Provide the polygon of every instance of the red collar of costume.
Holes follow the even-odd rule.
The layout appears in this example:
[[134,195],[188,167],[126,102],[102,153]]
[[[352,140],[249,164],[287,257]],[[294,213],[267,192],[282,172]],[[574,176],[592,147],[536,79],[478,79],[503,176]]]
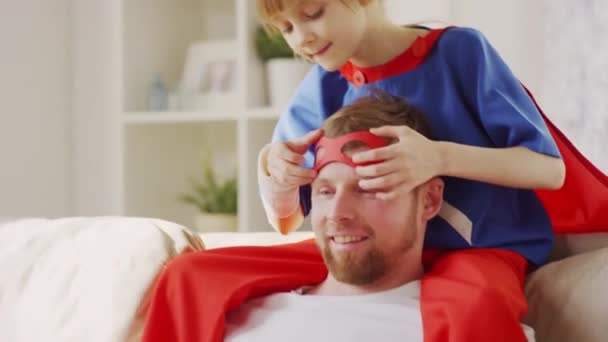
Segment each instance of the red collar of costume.
[[421,64],[432,49],[440,36],[447,28],[441,28],[432,30],[424,36],[419,36],[412,44],[409,48],[389,62],[378,66],[370,67],[359,67],[353,64],[349,60],[340,70],[341,74],[351,83],[358,87],[364,84],[376,81],[412,70]]
[[315,158],[314,170],[318,172],[327,164],[333,162],[339,162],[354,167],[358,165],[367,165],[377,162],[365,163],[354,163],[351,158],[345,155],[342,151],[344,146],[348,143],[354,141],[358,141],[363,143],[371,149],[382,147],[388,145],[387,141],[383,138],[373,134],[368,131],[357,131],[333,138],[322,137],[317,143],[315,147]]

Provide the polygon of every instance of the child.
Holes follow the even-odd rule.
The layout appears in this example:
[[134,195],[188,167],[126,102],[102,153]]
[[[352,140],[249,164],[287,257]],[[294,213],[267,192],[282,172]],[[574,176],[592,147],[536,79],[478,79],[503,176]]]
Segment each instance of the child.
[[[317,62],[294,96],[290,109],[280,119],[273,138],[277,142],[266,147],[259,156],[262,169],[261,186],[268,216],[282,218],[307,215],[309,194],[299,194],[298,189],[314,178],[310,151],[302,156],[321,134],[316,128],[333,112],[366,92],[369,85],[402,97],[428,114],[439,143],[431,143],[408,130],[388,127],[373,131],[377,134],[400,138],[400,146],[355,156],[357,161],[386,160],[383,164],[370,168],[359,168],[358,173],[366,179],[361,182],[362,188],[369,190],[387,190],[378,192],[379,197],[386,198],[400,187],[411,188],[437,175],[453,177],[445,198],[477,226],[498,221],[502,225],[491,229],[509,232],[510,237],[519,242],[532,234],[545,243],[536,244],[533,262],[541,264],[551,247],[551,229],[546,213],[532,191],[514,189],[558,188],[563,184],[564,168],[558,150],[531,99],[484,37],[474,30],[457,28],[429,31],[422,29],[391,25],[384,16],[381,3],[377,0],[299,1],[280,1],[286,6],[283,11],[272,13],[269,5],[279,1],[259,0],[260,15],[282,32],[286,40],[295,51]],[[519,208],[530,207],[526,223],[496,215],[519,216]],[[482,203],[511,208],[507,211],[475,210]],[[298,227],[271,222],[283,234]],[[466,241],[470,245],[468,228],[463,227]],[[461,195],[464,189],[468,195],[466,199]],[[458,247],[466,247],[461,240]],[[304,167],[298,165],[305,159]],[[332,24],[339,19],[340,25]],[[308,192],[305,185],[301,191]]]
[[[377,179],[361,182],[371,189],[400,183],[409,188],[434,174],[441,174],[508,187],[529,189],[558,188],[563,181],[564,168],[551,136],[555,138],[569,172],[561,191],[536,191],[550,217],[555,231],[561,233],[601,232],[608,226],[608,179],[578,152],[568,140],[542,113],[527,90],[521,85],[482,34],[474,30],[457,28],[430,30],[418,27],[401,27],[388,23],[379,0],[302,1],[298,0],[257,0],[259,15],[268,28],[280,30],[296,53],[317,63],[297,91],[288,110],[281,118],[273,136],[274,146],[267,146],[259,153],[260,177],[259,181],[268,218],[276,229],[285,234],[297,228],[308,212],[308,184],[315,176],[309,147],[322,134],[317,129],[332,112],[364,93],[369,85],[403,97],[428,113],[440,140],[451,143],[441,143],[431,150],[436,162],[424,165],[413,163],[405,168],[397,166],[399,159],[394,152],[389,154],[393,162],[385,165],[382,175],[369,169],[360,171],[362,175]],[[404,144],[412,147],[422,141],[410,133]],[[595,193],[590,197],[580,191],[594,187]],[[530,195],[529,190],[516,193]]]

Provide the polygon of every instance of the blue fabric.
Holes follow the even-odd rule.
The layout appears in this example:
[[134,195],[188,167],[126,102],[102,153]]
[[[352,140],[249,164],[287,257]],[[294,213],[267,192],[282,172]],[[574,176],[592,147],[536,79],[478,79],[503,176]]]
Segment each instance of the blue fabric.
[[[299,87],[286,113],[281,116],[273,134],[273,141],[282,141],[299,137],[321,126],[323,121],[340,108],[369,93],[370,86],[404,98],[426,114],[436,140],[449,141],[462,144],[486,147],[506,147],[523,146],[540,153],[559,157],[559,151],[534,103],[497,52],[480,32],[467,28],[450,28],[443,33],[422,64],[414,69],[401,74],[392,75],[358,88],[351,84],[338,72],[327,72],[316,64]],[[542,204],[532,190],[513,189],[468,180],[445,177],[444,200],[468,217],[473,224],[471,245],[445,221],[438,217],[429,222],[425,243],[427,247],[454,249],[472,247],[504,248],[520,253],[537,267],[545,262],[552,248],[554,235],[549,218]],[[310,210],[310,187],[301,187],[301,200],[306,216]],[[314,157],[311,149],[305,156],[305,167],[312,167]]]

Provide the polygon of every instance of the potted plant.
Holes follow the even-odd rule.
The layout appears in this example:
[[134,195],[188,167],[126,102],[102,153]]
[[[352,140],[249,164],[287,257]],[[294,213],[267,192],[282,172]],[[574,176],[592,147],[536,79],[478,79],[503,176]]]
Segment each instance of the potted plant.
[[295,90],[312,66],[301,58],[297,58],[280,33],[268,30],[261,26],[256,30],[255,43],[259,58],[265,64],[269,95],[270,105],[274,107],[280,107],[286,105],[292,97]]
[[237,190],[238,186],[236,176],[222,182],[218,181],[217,177],[208,160],[203,161],[203,182],[192,181],[193,188],[191,192],[187,193],[181,194],[179,198],[182,202],[195,206],[198,211],[194,218],[194,229],[201,232],[224,231],[237,231]]

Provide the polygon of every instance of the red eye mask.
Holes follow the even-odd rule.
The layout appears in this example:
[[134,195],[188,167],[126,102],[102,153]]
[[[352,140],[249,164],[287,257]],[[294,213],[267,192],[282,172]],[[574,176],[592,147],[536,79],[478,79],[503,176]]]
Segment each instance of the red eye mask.
[[[318,141],[315,147],[315,159],[314,170],[318,172],[327,164],[333,162],[339,162],[353,167],[361,165],[362,166],[380,162],[378,161],[357,164],[353,162],[351,158],[343,154],[342,150],[347,143],[354,141],[358,141],[364,143],[368,148],[372,149],[382,147],[388,145],[385,139],[373,134],[368,131],[358,131],[349,133],[336,138],[328,138],[324,136]],[[318,150],[323,149],[322,154],[319,158],[318,154]]]

